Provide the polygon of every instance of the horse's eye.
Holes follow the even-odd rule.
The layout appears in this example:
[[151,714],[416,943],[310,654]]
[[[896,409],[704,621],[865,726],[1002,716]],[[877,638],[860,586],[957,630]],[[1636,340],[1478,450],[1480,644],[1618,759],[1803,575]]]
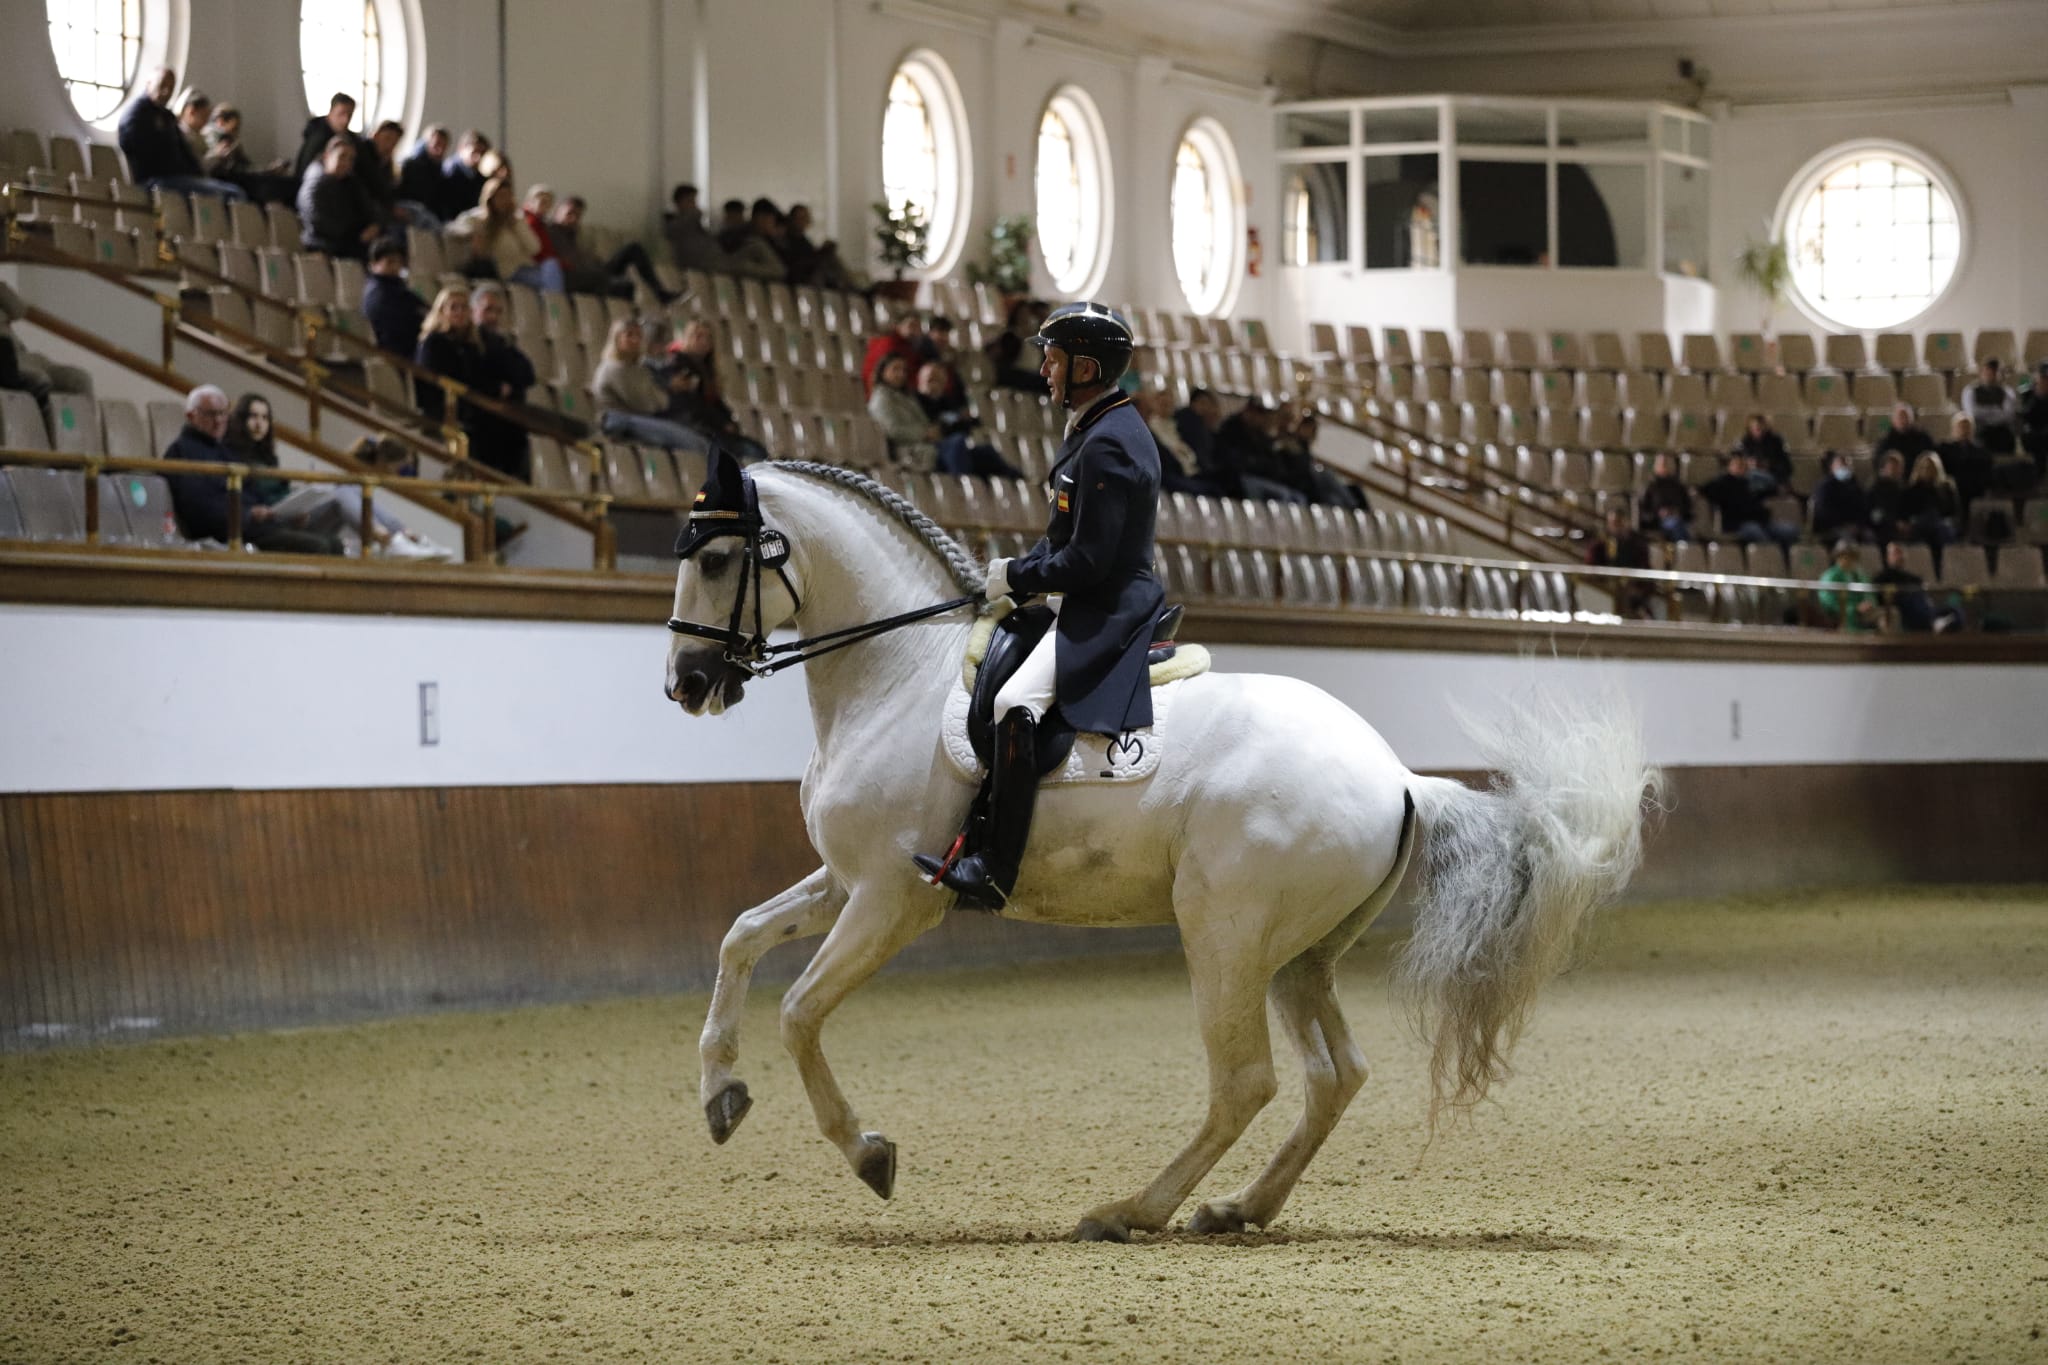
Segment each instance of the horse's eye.
[[719,576],[730,566],[732,556],[728,553],[710,553],[699,556],[700,570],[707,576]]

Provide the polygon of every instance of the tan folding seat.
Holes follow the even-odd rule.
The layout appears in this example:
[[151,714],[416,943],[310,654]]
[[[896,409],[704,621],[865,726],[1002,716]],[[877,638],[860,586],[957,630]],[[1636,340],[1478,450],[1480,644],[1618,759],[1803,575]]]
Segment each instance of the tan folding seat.
[[1544,363],[1553,369],[1564,370],[1576,370],[1584,366],[1584,348],[1576,333],[1553,331],[1546,334]]
[[1438,330],[1425,329],[1420,332],[1421,360],[1424,365],[1448,368],[1458,363],[1448,333]]
[[1690,409],[1673,409],[1670,415],[1670,427],[1668,439],[1670,448],[1690,453],[1706,453],[1715,451],[1718,447],[1712,423],[1706,411]]
[[1414,397],[1426,402],[1445,403],[1452,401],[1452,372],[1448,368],[1431,365],[1417,367],[1415,372]]
[[1874,343],[1874,362],[1878,368],[1890,371],[1897,375],[1914,368],[1917,364],[1915,340],[1910,333],[1891,332],[1877,334]]
[[1748,564],[1741,544],[1734,542],[1714,542],[1707,545],[1705,572],[1724,575],[1745,576],[1748,572]]
[[159,188],[150,191],[153,205],[161,224],[164,235],[174,241],[180,241],[194,236],[190,199],[184,194]]
[[214,321],[241,337],[256,336],[256,324],[250,297],[234,289],[216,289],[208,291],[208,303]]
[[1881,413],[1888,419],[1899,398],[1897,386],[1890,373],[1860,373],[1853,377],[1851,392],[1853,404],[1865,413]]
[[1410,366],[1388,364],[1380,367],[1375,389],[1376,395],[1384,401],[1405,402],[1413,396],[1413,370]]
[[1591,369],[1619,372],[1631,368],[1621,336],[1614,332],[1592,332],[1587,335],[1588,358],[1587,363]]
[[1952,373],[1966,367],[1962,334],[1957,332],[1928,332],[1923,341],[1923,361],[1928,369],[1943,373]]
[[1986,586],[1991,580],[1986,552],[1983,546],[1958,543],[1947,546],[1942,550],[1938,583],[1951,587]]
[[224,243],[219,249],[220,273],[235,287],[252,293],[259,292],[261,284],[255,253],[251,248]]
[[1537,409],[1537,423],[1535,441],[1541,446],[1553,448],[1577,443],[1579,432],[1579,416],[1576,410],[1568,407],[1546,408]]
[[[1824,475],[1823,456],[1816,452],[1803,450],[1789,455],[1791,467],[1787,485],[1792,492],[1802,497],[1809,495]],[[1791,442],[1788,437],[1788,452]]]
[[1382,339],[1380,357],[1386,365],[1410,365],[1415,361],[1408,332],[1403,328],[1387,327],[1382,329]]
[[1377,352],[1370,328],[1359,325],[1346,325],[1343,334],[1343,354],[1354,362],[1373,363],[1377,361]]
[[117,148],[108,144],[92,143],[85,148],[88,162],[87,174],[91,179],[102,184],[128,181],[126,170]]
[[1923,418],[1946,411],[1952,406],[1942,377],[1934,373],[1915,372],[1904,375],[1900,387],[1901,400],[1914,407]]
[[241,200],[228,203],[228,240],[241,247],[253,249],[270,245],[268,220],[262,207],[248,200]]
[[1621,413],[1616,407],[1588,407],[1584,412],[1578,443],[1586,448],[1607,451],[1620,449],[1622,445]]
[[1462,404],[1485,404],[1493,401],[1493,377],[1491,371],[1475,367],[1466,367],[1455,372],[1452,389],[1453,399]]
[[123,458],[154,458],[161,454],[162,448],[153,446],[139,410],[128,400],[104,399],[99,402],[100,424],[104,438],[104,449],[107,454]]
[[1712,407],[1704,375],[1699,373],[1673,374],[1668,381],[1665,403],[1672,409],[1694,412],[1706,412]]
[[1631,410],[1646,410],[1660,408],[1664,401],[1663,382],[1659,377],[1643,370],[1622,371],[1618,377],[1621,406]]
[[[1766,541],[1747,546],[1744,556],[1746,573],[1750,576],[1761,577],[1782,578],[1786,576],[1786,558],[1784,550],[1776,543]],[[1795,513],[1794,520],[1798,519]]]
[[305,253],[295,257],[294,262],[297,278],[297,298],[300,303],[315,306],[330,306],[337,302],[335,278],[331,258],[319,253]]
[[1758,398],[1749,375],[1730,372],[1717,372],[1709,377],[1708,392],[1708,406],[1736,415],[1738,420],[1757,405]]
[[1712,334],[1685,334],[1682,338],[1681,360],[1685,368],[1695,374],[1706,374],[1723,368],[1718,340]]
[[1496,363],[1495,339],[1491,331],[1480,329],[1467,329],[1461,332],[1460,341],[1463,365],[1469,368],[1492,369]]
[[50,434],[41,409],[30,394],[18,390],[0,389],[0,444],[15,449],[45,451],[52,449]]
[[1823,371],[1816,371],[1806,374],[1802,394],[1804,407],[1817,412],[1846,409],[1852,406],[1851,392],[1844,376]]
[[1593,491],[1592,458],[1581,450],[1561,450],[1556,453],[1550,477],[1550,485],[1569,493],[1587,493]]
[[10,486],[20,525],[21,538],[39,542],[78,542],[84,539],[84,481],[81,471],[34,468],[17,466],[0,470],[0,477]]
[[1460,436],[1462,441],[1473,446],[1494,444],[1499,438],[1499,413],[1490,403],[1472,403],[1464,406],[1461,417]]
[[[74,393],[54,392],[49,397],[49,433],[53,447],[60,452],[75,454],[97,454],[106,452],[99,408],[91,397]],[[9,439],[5,444],[15,444]]]
[[2017,351],[2016,335],[2009,329],[1985,329],[1977,332],[1972,354],[1972,365],[1980,365],[1988,359],[1998,359],[2003,366],[2011,367],[2014,363]]
[[1336,328],[1330,323],[1312,322],[1309,329],[1310,341],[1310,354],[1316,356],[1335,356],[1339,350]]
[[1631,492],[1636,484],[1636,462],[1633,454],[1611,450],[1604,450],[1593,459],[1592,483],[1594,491],[1624,494]]
[[1777,337],[1778,361],[1781,367],[1795,374],[1803,374],[1818,367],[1819,357],[1812,334],[1803,332],[1785,332]]
[[1499,439],[1503,444],[1519,446],[1537,441],[1537,421],[1534,409],[1502,404],[1497,410],[1499,415],[1497,427]]
[[201,241],[218,242],[228,239],[228,225],[227,202],[211,195],[194,193],[191,197],[191,216],[192,234]]
[[1822,448],[1815,442],[1813,424],[1803,409],[1771,413],[1770,418],[1773,427],[1785,441],[1788,452],[1795,456],[1806,454],[1817,454]]
[[1828,366],[1847,375],[1853,375],[1863,370],[1869,364],[1863,336],[1859,333],[1836,333],[1827,335],[1825,343],[1825,361]]
[[1864,444],[1856,415],[1847,412],[1835,411],[1819,414],[1815,421],[1814,442],[1824,451],[1853,451],[1863,448]]
[[2039,365],[2048,359],[2048,329],[2038,329],[2027,332],[2022,350],[2021,367],[2030,372],[2037,372]]
[[1574,399],[1579,405],[1591,408],[1599,407],[1618,408],[1622,406],[1616,375],[1611,372],[1596,370],[1585,370],[1577,375]]
[[1567,371],[1552,369],[1538,369],[1530,373],[1530,379],[1536,402],[1539,407],[1565,408],[1573,405],[1573,376]]
[[403,414],[412,413],[416,410],[411,384],[391,363],[376,357],[366,357],[363,361],[366,388],[381,407]]
[[1731,367],[1739,373],[1752,376],[1772,368],[1768,347],[1760,333],[1732,333],[1729,337],[1729,358]]

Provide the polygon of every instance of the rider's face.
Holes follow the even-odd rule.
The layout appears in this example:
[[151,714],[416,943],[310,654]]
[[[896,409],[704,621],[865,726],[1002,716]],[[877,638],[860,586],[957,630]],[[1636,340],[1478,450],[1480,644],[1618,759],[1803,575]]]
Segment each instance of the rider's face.
[[1070,361],[1066,353],[1058,347],[1049,346],[1045,348],[1040,374],[1048,383],[1052,403],[1056,406],[1065,404],[1067,380]]

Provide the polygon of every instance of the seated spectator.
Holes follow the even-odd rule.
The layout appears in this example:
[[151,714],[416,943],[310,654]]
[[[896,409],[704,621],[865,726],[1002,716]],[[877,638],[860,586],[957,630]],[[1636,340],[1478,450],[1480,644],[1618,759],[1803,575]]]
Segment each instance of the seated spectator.
[[541,242],[516,205],[510,183],[501,177],[487,182],[478,206],[461,214],[449,228],[466,246],[468,255],[461,268],[471,278],[494,278],[556,293],[565,292],[561,263],[550,256],[543,261]]
[[1307,498],[1285,482],[1283,462],[1275,446],[1277,414],[1255,398],[1222,424],[1215,438],[1215,466],[1210,476],[1234,476],[1242,497],[1266,501],[1307,502]]
[[1898,404],[1893,411],[1890,428],[1875,446],[1874,454],[1881,459],[1886,453],[1897,452],[1908,467],[1921,455],[1937,449],[1933,437],[1918,423],[1916,411],[1910,405]]
[[1183,444],[1194,456],[1195,467],[1190,473],[1209,486],[1199,490],[1217,496],[1239,496],[1236,492],[1214,484],[1207,475],[1214,465],[1215,434],[1223,419],[1221,404],[1214,394],[1206,388],[1197,387],[1191,390],[1189,402],[1172,415],[1173,425]]
[[[522,406],[538,378],[532,361],[505,330],[509,309],[503,288],[486,282],[472,290],[471,308],[482,353],[475,390],[484,396],[515,407]],[[478,408],[468,425],[471,458],[522,482],[531,481],[531,444],[527,427],[510,417]]]
[[380,238],[370,250],[367,276],[361,307],[380,348],[411,362],[417,350],[420,332],[428,311],[427,303],[410,287],[407,278],[408,255],[404,242],[396,237]]
[[1861,541],[1870,538],[1870,507],[1865,491],[1855,480],[1853,460],[1847,452],[1828,452],[1824,464],[1824,476],[1809,497],[1809,513],[1811,528],[1816,538],[1832,541],[1847,540]]
[[840,259],[836,240],[816,245],[810,241],[809,232],[813,219],[807,204],[796,204],[788,211],[782,245],[788,266],[788,282],[793,285],[809,284],[826,289],[846,289],[851,276]]
[[638,318],[622,318],[613,322],[601,360],[592,377],[603,434],[614,439],[709,454],[712,444],[710,437],[666,416],[670,407],[670,396],[645,363],[645,331]]
[[[301,142],[292,167],[293,174],[301,180],[311,168],[323,160],[328,145],[337,138],[346,139],[352,146],[362,141],[349,129],[357,107],[354,98],[338,91],[331,98],[328,113],[309,118],[302,132]],[[364,149],[357,145],[360,160]]]
[[13,331],[13,323],[26,319],[29,309],[27,303],[6,282],[0,282],[0,388],[29,393],[48,416],[48,401],[52,392],[76,393],[90,397],[93,392],[92,375],[79,367],[53,362],[31,351]]
[[662,286],[645,248],[638,242],[627,242],[605,260],[599,261],[582,246],[580,231],[587,202],[582,196],[570,195],[560,200],[547,219],[548,236],[563,267],[566,286],[570,291],[609,294],[629,300],[634,296],[630,274],[637,275],[646,288],[665,305],[676,301],[681,295]]
[[2048,359],[2038,365],[2032,386],[2020,405],[2019,438],[2022,450],[2034,458],[2038,470],[2048,477]]
[[1699,492],[1718,510],[1721,533],[1745,544],[1771,540],[1785,546],[1796,543],[1800,533],[1799,526],[1771,520],[1763,498],[1750,478],[1749,458],[1738,451],[1730,456],[1723,473],[1699,487]]
[[901,357],[912,368],[919,363],[918,342],[922,334],[922,324],[915,312],[905,312],[894,319],[888,330],[874,334],[868,340],[861,368],[863,383],[870,398],[877,386],[880,368],[890,357]]
[[[1738,448],[1750,461],[1752,482],[1759,484],[1759,492],[1767,496],[1789,485],[1792,471],[1791,462],[1783,439],[1763,413],[1755,412],[1749,414]],[[1763,486],[1766,478],[1769,486]]]
[[[289,529],[338,540],[344,549],[361,535],[363,503],[360,487],[350,484],[303,483],[294,487],[281,479],[249,478],[243,484],[245,508],[260,505],[268,509],[270,520]],[[270,403],[262,395],[250,393],[238,400],[229,417],[223,443],[237,459],[254,467],[278,468]],[[372,505],[372,552],[387,557],[413,559],[449,559],[452,551],[410,534],[398,520]]]
[[[2017,449],[2018,421],[2018,399],[2013,389],[2004,383],[2001,361],[1995,357],[1988,357],[1980,363],[1978,381],[1964,390],[1961,400],[1961,411],[1972,423],[1978,443],[1993,456],[2011,454]],[[1964,478],[1951,459],[1950,468],[1960,484]]]
[[354,141],[343,135],[332,139],[318,162],[308,171],[299,191],[297,207],[301,225],[301,239],[304,249],[342,258],[366,260],[369,245],[381,232],[376,213],[361,181],[355,175],[357,151]]
[[928,473],[937,470],[939,427],[929,420],[909,388],[913,356],[905,350],[886,354],[875,370],[867,410],[886,436],[892,463]]
[[786,228],[781,214],[772,201],[763,198],[755,201],[746,229],[727,249],[730,257],[729,269],[732,273],[764,280],[786,281],[790,267],[783,255],[782,241]]
[[922,333],[914,342],[918,366],[934,362],[945,367],[954,380],[954,390],[962,405],[966,402],[965,390],[958,382],[957,350],[954,343],[955,326],[951,318],[936,314],[924,322]]
[[207,177],[168,106],[176,86],[175,73],[168,67],[158,68],[123,112],[118,122],[117,141],[134,184],[175,192],[209,194],[228,200],[244,198],[242,190],[226,181]]
[[1328,506],[1360,510],[1370,510],[1363,486],[1341,477],[1326,466],[1315,456],[1315,443],[1320,431],[1320,418],[1312,408],[1304,408],[1295,421],[1292,432],[1292,441],[1300,450],[1305,461],[1309,480],[1306,487],[1314,502]]
[[1271,438],[1267,466],[1250,471],[1278,486],[1293,496],[1283,496],[1278,500],[1313,504],[1317,499],[1314,460],[1299,437],[1299,416],[1289,407],[1284,405],[1273,410],[1269,423]]
[[1162,477],[1161,492],[1214,493],[1198,475],[1198,457],[1183,437],[1174,419],[1171,394],[1165,390],[1147,389],[1137,394],[1134,404],[1152,434],[1159,451]]
[[[1627,511],[1621,505],[1610,505],[1605,513],[1603,534],[1595,539],[1588,548],[1585,561],[1589,566],[1648,570],[1651,566],[1648,542],[1630,523]],[[1651,614],[1650,606],[1654,596],[1654,584],[1645,580],[1611,580],[1603,585],[1611,587],[1618,614],[1628,619],[1647,619]]]
[[722,221],[716,233],[719,246],[729,254],[735,251],[752,229],[745,201],[738,199],[729,199],[721,205]]
[[1692,493],[1678,477],[1675,457],[1667,453],[1660,453],[1655,458],[1650,478],[1639,500],[1638,527],[1645,532],[1655,532],[1674,544],[1691,540],[1690,522],[1692,510]]
[[566,275],[566,268],[562,266],[547,221],[555,206],[556,198],[552,188],[544,184],[536,184],[529,187],[519,207],[520,215],[539,243],[536,259],[542,262],[552,262]]
[[1976,438],[1973,419],[1965,412],[1958,412],[1952,420],[1952,439],[1938,447],[1942,462],[1960,500],[1962,515],[1967,516],[1971,504],[1990,489],[1995,458]]
[[[1863,633],[1875,629],[1880,621],[1880,608],[1875,595],[1824,589],[1816,594],[1820,610],[1831,626],[1849,633]],[[1860,551],[1856,541],[1844,540],[1835,545],[1832,564],[1820,577],[1821,584],[1850,585],[1867,585],[1871,581],[1860,569]]]
[[[480,388],[484,382],[482,345],[473,322],[470,290],[460,286],[446,286],[439,291],[428,310],[413,359],[416,366],[432,374],[453,380],[466,388]],[[455,414],[447,413],[445,388],[422,377],[415,380],[415,402],[424,417],[444,427],[454,425],[466,430],[474,421],[474,412],[465,401]]]
[[248,156],[241,139],[242,119],[239,110],[230,104],[216,105],[205,131],[208,150],[201,162],[206,175],[235,185],[256,202],[291,205],[295,202],[298,185],[288,174],[289,163],[281,157],[259,168]]
[[431,125],[423,132],[414,150],[400,164],[397,194],[400,201],[423,207],[437,223],[445,221],[441,211],[448,203],[449,181],[442,168],[449,155],[451,143],[450,131],[443,125]]
[[[380,122],[368,139],[359,140],[357,173],[382,225],[390,230],[414,222],[412,210],[400,202],[398,191],[399,170],[396,159],[396,152],[403,135],[403,126],[391,119]],[[418,224],[424,228],[439,227],[436,219],[432,224],[424,220]]]
[[1921,455],[1915,462],[1900,502],[1899,515],[1906,538],[1926,543],[1937,549],[1955,541],[1961,522],[1962,508],[1957,489],[1948,476],[1941,454],[1931,452]]
[[675,265],[679,270],[712,273],[730,273],[730,256],[704,223],[696,185],[680,184],[672,192],[672,211],[664,217],[664,233]]
[[668,346],[666,360],[655,369],[656,377],[670,396],[667,416],[705,434],[746,464],[769,458],[768,450],[740,429],[734,412],[725,401],[717,363],[714,333],[709,323],[697,319],[686,326],[680,336]]
[[178,97],[176,111],[179,130],[194,158],[203,168],[210,150],[205,133],[213,108],[211,98],[201,91],[189,88]]
[[432,205],[444,223],[452,223],[461,215],[481,205],[487,178],[481,169],[485,158],[492,151],[490,141],[479,131],[472,129],[463,134],[454,151],[442,164],[443,198],[438,205]]
[[1011,305],[1004,330],[986,342],[983,348],[994,368],[994,384],[998,387],[1042,395],[1049,393],[1047,381],[1039,371],[1042,358],[1033,341],[1050,312],[1050,307],[1041,301],[1024,299]]
[[1963,612],[1953,606],[1943,609],[1936,609],[1925,589],[1923,580],[1905,568],[1905,547],[1903,542],[1893,541],[1885,547],[1884,567],[1871,580],[1877,585],[1891,588],[1890,600],[1897,611],[1900,627],[1909,632],[1943,633],[1958,628],[1963,622]]
[[917,368],[913,387],[919,406],[939,432],[937,467],[940,472],[977,475],[982,477],[1022,480],[1027,477],[986,440],[958,382],[947,365],[929,361]]
[[1905,490],[1907,463],[1905,457],[1895,449],[1886,453],[1879,459],[1877,471],[1866,497],[1871,533],[1880,542],[1888,542],[1902,534],[1902,509]]
[[[187,394],[184,427],[163,452],[163,459],[209,463],[249,463],[222,443],[231,408],[225,393],[216,386],[202,385]],[[167,476],[177,522],[187,539],[228,542],[230,502],[226,478],[218,474],[178,473]],[[295,529],[275,517],[270,506],[244,493],[241,532],[242,539],[257,549],[270,552],[337,555],[343,550],[338,538]]]

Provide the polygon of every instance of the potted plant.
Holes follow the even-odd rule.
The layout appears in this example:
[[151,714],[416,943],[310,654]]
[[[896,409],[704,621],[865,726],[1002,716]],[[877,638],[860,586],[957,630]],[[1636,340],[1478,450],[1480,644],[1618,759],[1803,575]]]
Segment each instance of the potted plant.
[[1771,319],[1788,299],[1792,277],[1788,246],[1783,239],[1751,238],[1737,255],[1734,262],[1736,277],[1762,299],[1765,305],[1759,331],[1768,338],[1772,336]]
[[876,220],[875,236],[880,260],[892,273],[891,280],[876,284],[873,291],[879,296],[909,303],[915,296],[918,282],[904,279],[905,270],[923,265],[928,248],[929,224],[924,212],[907,201],[893,207],[885,201],[875,201],[871,207]]
[[1019,213],[1001,217],[987,230],[988,250],[984,260],[970,264],[968,272],[971,283],[987,285],[1001,295],[1003,312],[1006,316],[1017,301],[1029,295],[1031,279],[1030,245],[1035,234],[1031,216]]

